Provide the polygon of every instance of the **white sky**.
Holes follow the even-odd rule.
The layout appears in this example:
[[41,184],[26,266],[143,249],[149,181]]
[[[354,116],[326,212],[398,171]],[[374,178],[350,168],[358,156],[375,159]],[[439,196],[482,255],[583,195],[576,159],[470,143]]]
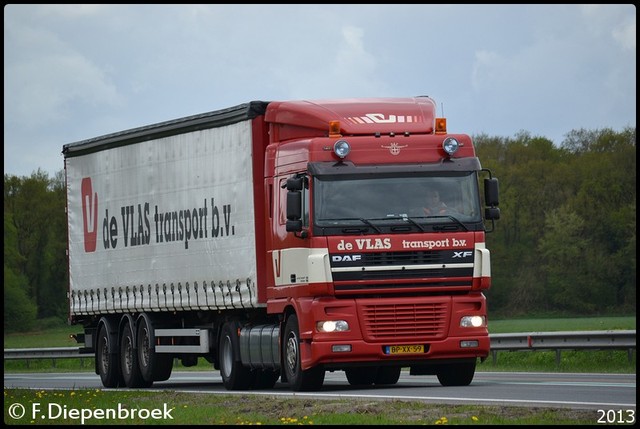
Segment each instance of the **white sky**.
[[5,5],[4,15],[4,173],[27,177],[40,168],[52,176],[65,165],[61,151],[64,144],[141,126],[230,107],[253,100],[270,100],[430,95],[444,111],[450,132],[513,138],[520,130],[560,143],[570,130],[611,128],[617,131],[636,126],[636,7],[632,4],[606,5],[340,5],[336,4],[258,5],[32,5]]

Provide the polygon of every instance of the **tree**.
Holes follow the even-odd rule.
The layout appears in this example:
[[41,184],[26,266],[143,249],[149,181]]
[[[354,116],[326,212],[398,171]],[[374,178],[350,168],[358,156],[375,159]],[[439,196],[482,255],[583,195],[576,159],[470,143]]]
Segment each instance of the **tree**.
[[26,276],[20,273],[19,268],[23,262],[23,258],[16,250],[16,246],[17,234],[10,215],[5,214],[4,223],[4,241],[5,245],[4,266],[4,322],[5,332],[26,331],[30,329],[35,325],[37,309],[35,303],[28,297],[28,282]]

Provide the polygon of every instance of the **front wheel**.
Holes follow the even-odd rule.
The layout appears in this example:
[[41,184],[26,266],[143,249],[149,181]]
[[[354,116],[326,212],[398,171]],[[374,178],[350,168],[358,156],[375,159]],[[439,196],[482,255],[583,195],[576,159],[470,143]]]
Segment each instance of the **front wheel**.
[[376,377],[378,369],[375,367],[356,367],[345,369],[345,374],[348,381],[350,385],[357,386],[368,386],[374,384]]
[[375,378],[375,385],[393,385],[397,383],[400,377],[402,367],[398,366],[383,366],[379,368]]
[[285,327],[282,345],[283,367],[284,372],[290,386],[294,391],[311,391],[320,390],[324,381],[325,373],[324,369],[319,366],[303,371],[301,367],[300,342],[298,321],[297,316],[291,315],[288,319]]
[[466,386],[470,384],[474,377],[476,365],[476,361],[462,363],[445,365],[438,369],[437,373],[437,377],[442,386]]

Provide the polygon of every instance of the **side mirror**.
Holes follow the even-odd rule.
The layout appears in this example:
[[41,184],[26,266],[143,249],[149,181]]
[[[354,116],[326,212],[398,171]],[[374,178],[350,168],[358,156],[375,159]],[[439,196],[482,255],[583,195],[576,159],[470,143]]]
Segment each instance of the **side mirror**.
[[[289,190],[286,201],[287,207],[286,212],[287,216],[286,229],[287,232],[298,232],[302,231],[302,194],[300,190]],[[297,179],[287,179],[287,188],[289,188],[289,182]]]
[[286,187],[288,191],[301,191],[303,188],[303,177],[293,177],[286,180]]
[[498,178],[485,178],[484,183],[485,203],[487,206],[494,207],[499,205],[499,193]]
[[500,209],[496,207],[489,207],[485,208],[485,219],[490,220],[499,220],[500,218]]
[[484,178],[484,191],[485,203],[488,207],[485,208],[485,219],[493,221],[500,219],[500,210],[497,206],[499,205],[499,187],[497,178]]

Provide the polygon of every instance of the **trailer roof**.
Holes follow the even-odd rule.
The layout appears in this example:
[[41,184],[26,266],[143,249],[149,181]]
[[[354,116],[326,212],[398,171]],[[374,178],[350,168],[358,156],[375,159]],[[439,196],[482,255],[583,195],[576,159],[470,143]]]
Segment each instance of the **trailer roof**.
[[227,125],[251,119],[264,114],[268,103],[263,101],[250,101],[233,107],[167,121],[122,131],[84,140],[63,145],[62,152],[66,158],[111,148],[188,132]]

